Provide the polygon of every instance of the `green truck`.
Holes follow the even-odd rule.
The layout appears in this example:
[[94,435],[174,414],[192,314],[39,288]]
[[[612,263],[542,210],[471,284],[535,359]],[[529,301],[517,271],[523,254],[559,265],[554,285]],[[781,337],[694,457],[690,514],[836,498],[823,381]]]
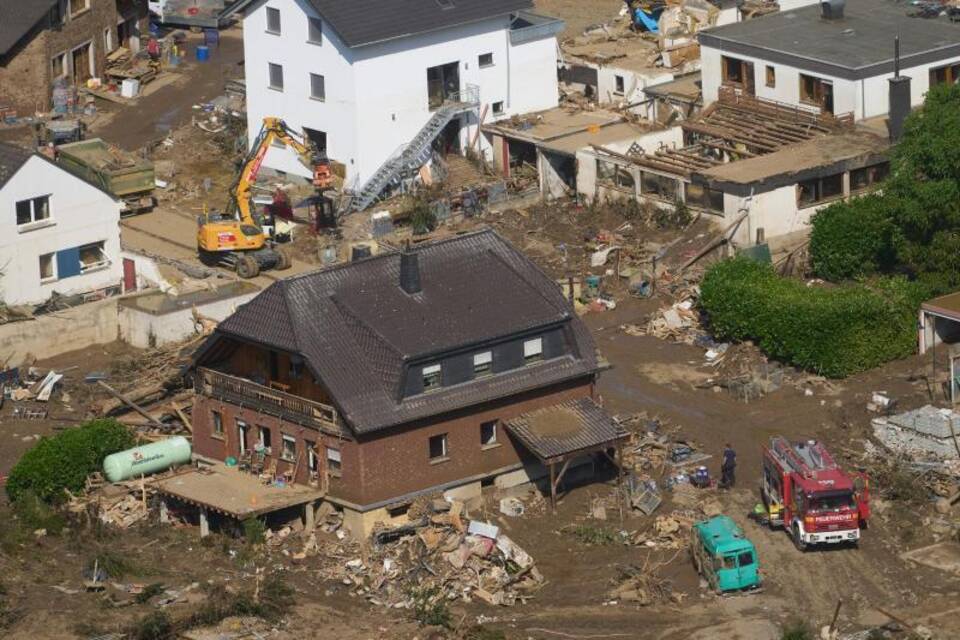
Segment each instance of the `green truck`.
[[712,589],[718,593],[746,590],[759,587],[761,583],[756,549],[732,519],[724,515],[720,515],[697,523],[691,529],[691,554],[698,573],[705,578]]
[[157,204],[153,194],[155,187],[155,171],[152,163],[135,155],[108,144],[101,139],[97,138],[57,146],[57,163],[72,173],[100,187],[125,203],[120,215],[131,215],[152,209]]

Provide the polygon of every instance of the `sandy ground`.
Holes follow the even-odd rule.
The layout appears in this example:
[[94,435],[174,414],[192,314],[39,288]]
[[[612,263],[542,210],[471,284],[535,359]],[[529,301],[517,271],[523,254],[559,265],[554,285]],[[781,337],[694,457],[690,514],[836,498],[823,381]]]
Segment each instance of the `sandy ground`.
[[585,29],[589,26],[610,21],[619,15],[619,11],[624,4],[622,0],[535,0],[535,6],[536,10],[545,14],[561,18],[566,21],[566,29],[560,38],[567,38],[579,35]]

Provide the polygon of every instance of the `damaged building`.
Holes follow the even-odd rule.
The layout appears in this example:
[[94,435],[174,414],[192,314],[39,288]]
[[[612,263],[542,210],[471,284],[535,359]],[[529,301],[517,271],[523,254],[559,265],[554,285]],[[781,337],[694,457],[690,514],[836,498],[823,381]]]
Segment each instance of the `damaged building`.
[[377,522],[403,523],[408,506],[419,496],[441,493],[466,500],[479,496],[482,486],[510,487],[547,477],[552,494],[574,468],[590,469],[616,448],[625,434],[596,403],[596,380],[601,367],[592,338],[556,285],[530,261],[492,231],[480,231],[278,281],[223,322],[195,358],[194,447],[198,456],[221,461],[232,457],[271,476],[314,487],[344,512],[344,525],[358,536],[366,536]]
[[24,117],[48,110],[52,104],[54,84],[62,78],[71,86],[83,86],[89,79],[102,77],[106,64],[106,56],[122,46],[134,53],[140,50],[142,34],[147,32],[147,0],[0,0],[0,88],[0,119],[7,115]]
[[[346,187],[353,195],[348,208],[363,211],[385,190],[431,161],[433,153],[491,154],[478,130],[480,122],[493,122],[516,114],[553,108],[558,102],[556,63],[557,35],[564,27],[563,21],[532,13],[532,0],[461,0],[441,3],[434,0],[384,3],[364,0],[352,3],[282,0],[259,2],[241,0],[228,9],[243,15],[248,129],[252,142],[264,117],[278,117],[305,134],[331,158],[346,165]],[[293,153],[277,149],[267,154],[264,165],[290,173],[310,177]]]
[[0,142],[0,208],[4,213],[0,227],[0,262],[3,266],[1,301],[8,306],[42,303],[54,295],[78,294],[94,299],[120,290],[122,271],[119,222],[122,202],[101,188],[72,174],[42,154]]

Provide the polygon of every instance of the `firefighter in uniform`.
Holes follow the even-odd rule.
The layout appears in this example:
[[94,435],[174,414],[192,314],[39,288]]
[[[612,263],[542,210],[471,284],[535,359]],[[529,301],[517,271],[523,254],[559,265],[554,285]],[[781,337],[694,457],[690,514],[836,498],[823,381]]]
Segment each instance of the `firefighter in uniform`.
[[735,484],[736,453],[733,449],[730,443],[726,443],[723,451],[721,469],[721,475],[720,488],[732,488]]

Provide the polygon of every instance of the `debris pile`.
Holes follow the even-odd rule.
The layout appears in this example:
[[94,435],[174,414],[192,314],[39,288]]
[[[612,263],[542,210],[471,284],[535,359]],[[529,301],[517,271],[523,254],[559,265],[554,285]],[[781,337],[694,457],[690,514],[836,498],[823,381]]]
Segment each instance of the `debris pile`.
[[872,422],[874,436],[889,449],[897,453],[905,454],[915,459],[943,460],[960,458],[960,443],[957,438],[960,431],[960,415],[949,409],[941,409],[927,405],[918,409],[887,417],[877,417]]
[[660,569],[673,559],[650,566],[650,555],[642,566],[635,565],[617,566],[618,576],[616,580],[616,585],[609,593],[609,597],[617,601],[628,603],[635,603],[641,606],[647,606],[660,602],[671,601],[679,604],[687,594],[674,591],[670,581],[660,575]]
[[324,549],[320,555],[333,561],[320,571],[322,576],[347,586],[351,593],[379,606],[412,609],[424,598],[439,601],[481,601],[491,605],[508,606],[526,602],[543,586],[544,579],[535,565],[534,559],[494,525],[478,521],[466,521],[462,503],[453,500],[446,511],[435,512],[404,526],[375,531],[372,538],[375,544],[368,550],[348,541],[333,544],[331,549]]

